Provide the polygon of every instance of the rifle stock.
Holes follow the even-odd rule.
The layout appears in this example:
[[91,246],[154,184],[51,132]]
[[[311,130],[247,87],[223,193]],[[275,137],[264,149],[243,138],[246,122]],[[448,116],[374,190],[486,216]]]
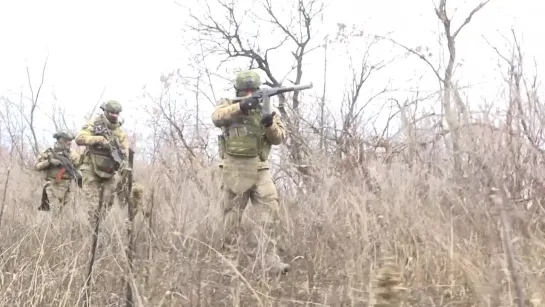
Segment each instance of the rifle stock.
[[127,306],[134,307],[133,296],[133,290],[131,284],[131,277],[134,269],[133,258],[135,246],[134,234],[133,230],[134,224],[134,216],[135,214],[131,197],[132,192],[133,178],[133,165],[134,153],[133,149],[129,148],[128,162],[130,170],[126,170],[126,178],[124,178],[126,184],[123,185],[123,189],[125,193],[125,201],[127,202],[128,214],[129,221],[130,225],[127,229],[128,247],[127,245],[126,253],[128,269],[128,274],[126,275],[125,286],[125,298]]

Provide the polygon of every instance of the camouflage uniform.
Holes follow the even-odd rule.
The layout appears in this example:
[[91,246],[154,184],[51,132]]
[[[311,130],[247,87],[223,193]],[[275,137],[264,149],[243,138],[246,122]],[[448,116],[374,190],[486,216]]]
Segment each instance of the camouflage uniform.
[[[228,251],[227,258],[235,258],[239,225],[244,210],[249,199],[255,205],[261,205],[260,223],[264,228],[269,240],[267,247],[267,268],[283,272],[289,270],[290,266],[280,260],[277,251],[285,246],[283,240],[285,227],[281,227],[277,189],[270,172],[268,159],[272,145],[278,145],[284,142],[286,135],[286,129],[278,114],[274,112],[267,116],[261,116],[257,99],[247,99],[237,103],[223,98],[218,103],[212,116],[213,123],[217,127],[222,128],[223,133],[220,137],[220,151],[223,180],[222,184],[223,198],[223,219],[224,223],[223,246]],[[235,81],[235,87],[238,97],[246,96],[248,92],[258,89],[260,84],[260,77],[254,72],[250,71],[238,74]]]
[[[147,213],[145,209],[143,201],[144,201],[144,189],[143,185],[133,179],[133,182],[131,192],[131,199],[133,207],[133,211],[134,215],[141,211],[146,217]],[[126,205],[126,199],[123,188],[123,180],[118,180],[116,187],[116,195],[117,193],[119,203],[122,208]],[[123,179],[123,174],[119,176]]]
[[[119,113],[123,110],[120,103],[116,101],[108,101],[100,107],[105,112],[93,118],[86,123],[80,130],[77,135],[75,140],[77,145],[87,146],[82,156],[82,163],[80,168],[83,179],[83,188],[88,204],[89,223],[94,227],[101,214],[105,214],[113,204],[115,194],[120,178],[116,176],[120,168],[111,157],[110,152],[110,142],[118,144],[123,153],[124,164],[127,165],[128,153],[129,146],[125,132],[121,129],[118,120]],[[98,211],[100,190],[104,186],[104,195],[101,212]],[[106,129],[110,132],[109,140],[103,136],[97,134],[100,129]]]
[[74,138],[73,134],[69,132],[63,131],[54,134],[53,137],[57,140],[52,148],[47,149],[38,155],[37,161],[34,167],[36,171],[42,172],[42,176],[45,181],[42,193],[42,200],[39,210],[47,211],[51,210],[54,217],[61,213],[64,206],[69,203],[72,197],[72,189],[71,185],[73,178],[62,168],[60,160],[54,158],[54,154],[61,155],[69,159],[76,170],[79,165],[79,154],[70,150],[71,143]]

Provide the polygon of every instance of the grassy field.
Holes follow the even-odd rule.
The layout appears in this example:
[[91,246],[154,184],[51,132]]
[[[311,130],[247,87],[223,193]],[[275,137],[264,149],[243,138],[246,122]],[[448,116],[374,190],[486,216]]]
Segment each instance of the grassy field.
[[[366,178],[356,167],[342,170],[332,162],[324,162],[312,181],[306,181],[304,188],[294,187],[281,172],[276,173],[283,213],[289,232],[289,249],[285,255],[294,269],[283,277],[266,276],[260,264],[259,241],[252,237],[250,230],[256,226],[251,219],[260,209],[249,206],[244,219],[243,269],[238,279],[228,279],[220,274],[225,268],[219,253],[219,183],[212,168],[193,173],[138,165],[135,175],[146,188],[145,217],[140,213],[135,220],[136,244],[135,267],[133,279],[135,301],[141,306],[371,306],[379,301],[375,306],[399,306],[398,299],[406,306],[515,306],[516,292],[508,267],[498,207],[490,201],[489,192],[479,181],[480,175],[455,183],[439,173],[425,170],[424,165],[410,167],[394,162],[387,165],[371,161],[367,165],[381,192],[375,195],[365,186]],[[69,207],[61,218],[51,223],[50,214],[37,211],[41,181],[35,172],[13,167],[9,178],[5,164],[0,171],[0,191],[4,192],[5,180],[9,179],[0,229],[0,306],[82,306],[91,232],[86,223],[85,204],[79,203]],[[543,210],[536,197],[531,201],[507,203],[517,269],[515,273],[521,281],[527,306],[544,306],[539,295],[545,293],[544,258],[545,247]],[[127,265],[124,250],[127,240],[124,224],[127,209],[116,205],[102,225],[91,292],[91,306],[124,306],[124,281]]]

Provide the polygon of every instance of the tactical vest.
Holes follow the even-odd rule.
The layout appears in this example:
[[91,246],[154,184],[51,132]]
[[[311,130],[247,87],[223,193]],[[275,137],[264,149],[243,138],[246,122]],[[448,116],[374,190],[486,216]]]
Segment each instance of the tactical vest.
[[[63,166],[59,166],[51,165],[44,171],[44,179],[47,180],[55,180],[62,167]],[[71,178],[70,176],[66,171],[61,177],[62,180],[70,180]],[[58,154],[60,154],[63,152],[58,151],[54,151]],[[53,151],[56,149],[50,148],[49,151]],[[69,160],[69,154],[65,155]]]
[[223,135],[220,136],[219,144],[220,150],[220,157],[224,159],[224,154],[228,154],[232,156],[251,157],[259,156],[261,161],[267,161],[271,149],[271,145],[266,137],[264,128],[261,124],[261,119],[262,117],[259,110],[249,110],[247,115],[239,115],[231,120],[231,124],[223,129]]
[[[114,160],[111,156],[109,149],[96,146],[88,146],[85,154],[90,158],[94,173],[102,178],[110,178],[114,176],[116,172],[119,168],[119,166]],[[105,127],[110,130],[110,134],[109,139],[113,142],[118,142],[117,136],[115,134],[112,128],[117,128],[117,125],[112,124],[106,121],[101,115],[93,124],[94,129],[93,134],[99,129]]]

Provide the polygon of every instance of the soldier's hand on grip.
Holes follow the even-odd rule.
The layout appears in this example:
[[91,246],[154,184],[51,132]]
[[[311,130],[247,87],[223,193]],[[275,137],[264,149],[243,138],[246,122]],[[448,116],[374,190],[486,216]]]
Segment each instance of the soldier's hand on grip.
[[109,148],[110,146],[110,142],[105,138],[103,136],[101,141],[97,143],[98,145],[104,148]]
[[249,98],[239,103],[240,108],[242,112],[247,113],[248,110],[252,109],[256,109],[259,103],[259,102],[258,98],[252,97]]
[[62,164],[60,160],[54,158],[50,158],[49,161],[50,164],[56,166],[60,166]]
[[261,120],[261,124],[265,127],[269,127],[272,126],[273,122],[273,119],[276,113],[276,112],[273,111],[271,114],[267,114],[263,116]]

